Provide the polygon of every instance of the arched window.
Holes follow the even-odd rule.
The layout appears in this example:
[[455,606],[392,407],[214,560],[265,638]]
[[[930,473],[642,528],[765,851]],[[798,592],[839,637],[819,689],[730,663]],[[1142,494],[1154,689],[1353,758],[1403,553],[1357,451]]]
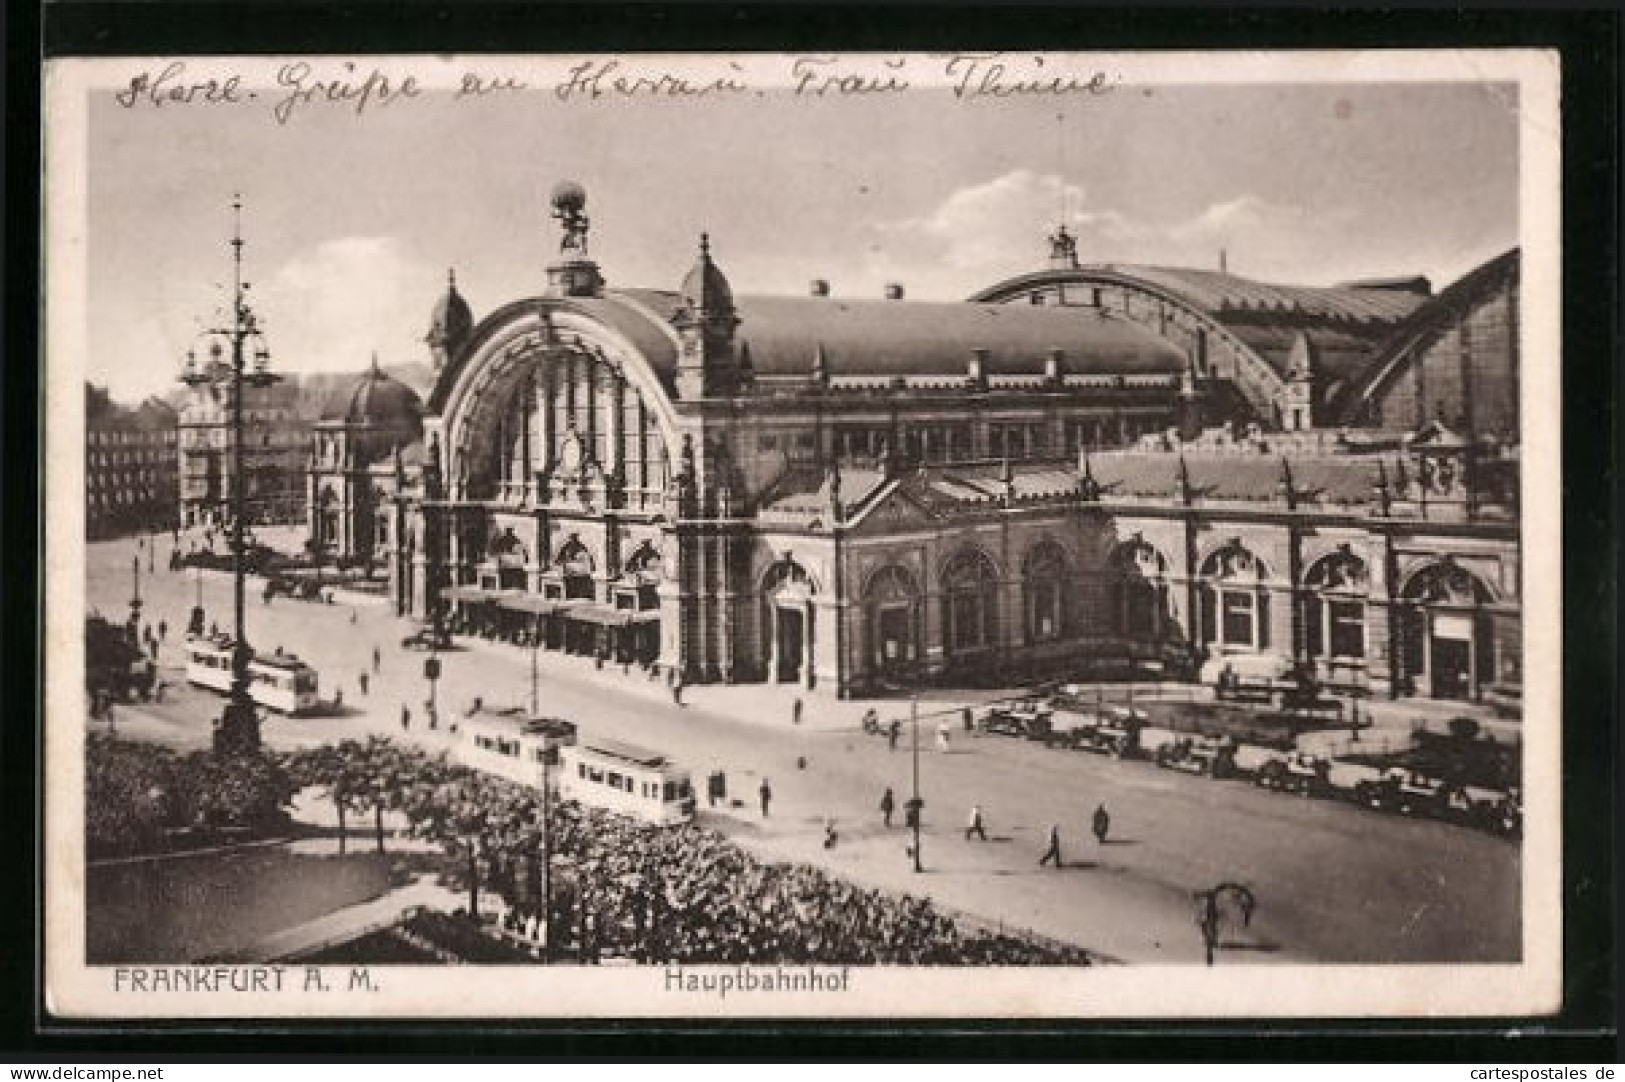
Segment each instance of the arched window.
[[1027,642],[1036,644],[1060,639],[1066,634],[1068,617],[1065,601],[1066,557],[1064,551],[1053,542],[1042,542],[1034,548],[1025,562],[1023,579],[1024,609]]
[[960,553],[945,568],[942,578],[944,598],[944,637],[950,654],[981,650],[994,646],[997,640],[997,575],[989,558],[983,552],[973,550]]
[[1314,657],[1357,659],[1365,657],[1365,608],[1369,585],[1369,578],[1365,562],[1345,549],[1319,559],[1309,570],[1305,582],[1309,592],[1304,597],[1304,624],[1309,656]]
[[1163,632],[1167,590],[1167,561],[1154,546],[1136,537],[1118,546],[1111,556],[1112,604],[1116,632],[1123,638],[1135,641],[1152,642],[1160,640]]
[[571,537],[556,555],[554,563],[558,574],[563,580],[565,599],[585,598],[590,599],[594,596],[593,583],[595,564],[590,551],[578,538]]
[[646,541],[628,557],[626,567],[627,575],[639,585],[657,585],[664,577],[664,562],[661,554],[650,542]]
[[918,625],[919,591],[913,575],[906,569],[897,565],[888,565],[873,575],[865,587],[862,601],[866,626],[869,633],[869,655],[873,666],[882,670],[901,667],[918,660],[919,646],[917,631]]
[[1238,541],[1232,541],[1209,555],[1200,568],[1202,583],[1202,631],[1204,641],[1224,650],[1237,651],[1263,650],[1269,646],[1269,595],[1265,586],[1268,575],[1267,566]]

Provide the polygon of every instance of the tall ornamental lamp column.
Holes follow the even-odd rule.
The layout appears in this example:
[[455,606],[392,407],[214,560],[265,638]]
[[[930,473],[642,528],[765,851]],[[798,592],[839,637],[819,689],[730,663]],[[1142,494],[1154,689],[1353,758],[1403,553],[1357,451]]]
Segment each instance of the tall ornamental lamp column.
[[140,558],[138,554],[132,558],[133,591],[130,606],[131,610],[128,625],[129,633],[133,643],[139,639],[140,617],[143,603],[140,591]]
[[[200,372],[190,360],[180,380],[191,387],[210,382],[225,389],[230,410],[229,476],[231,511],[229,543],[233,559],[234,630],[232,660],[232,680],[228,700],[215,736],[215,751],[222,753],[250,751],[260,746],[259,717],[251,696],[249,667],[254,655],[245,628],[245,534],[247,481],[243,463],[245,390],[270,386],[281,379],[269,370],[270,354],[257,317],[246,300],[250,285],[242,277],[241,199],[233,197],[234,226],[232,239],[233,289],[230,319],[204,332],[210,340],[208,370]],[[229,363],[221,364],[228,353]]]

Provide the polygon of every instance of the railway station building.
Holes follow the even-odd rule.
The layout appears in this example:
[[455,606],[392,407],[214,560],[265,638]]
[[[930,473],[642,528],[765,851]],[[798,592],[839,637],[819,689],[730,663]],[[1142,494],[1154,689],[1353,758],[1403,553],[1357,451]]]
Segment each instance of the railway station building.
[[552,196],[563,239],[544,277],[478,318],[453,286],[435,310],[427,339],[438,371],[422,422],[422,454],[394,493],[388,557],[399,611],[448,619],[457,627],[674,671],[690,682],[772,681],[839,695],[988,674],[1144,673],[1213,681],[1226,670],[1310,665],[1330,684],[1375,695],[1518,702],[1521,682],[1518,528],[1518,255],[1510,251],[1439,293],[1414,277],[1310,288],[1268,285],[1223,272],[1083,263],[1064,228],[1051,238],[1048,265],[952,303],[910,301],[898,285],[873,298],[838,296],[821,280],[795,298],[738,292],[703,235],[672,288],[620,288],[590,256],[584,191],[566,182]]

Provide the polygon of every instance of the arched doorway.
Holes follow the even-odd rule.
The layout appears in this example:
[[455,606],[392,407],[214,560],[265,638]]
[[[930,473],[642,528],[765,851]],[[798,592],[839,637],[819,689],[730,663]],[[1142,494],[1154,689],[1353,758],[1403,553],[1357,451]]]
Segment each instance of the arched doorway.
[[1478,577],[1450,560],[1425,567],[1410,577],[1402,590],[1401,652],[1406,683],[1432,698],[1455,700],[1477,699],[1481,683],[1493,679],[1493,644],[1482,607],[1494,600],[1490,590]]
[[978,549],[960,552],[947,564],[942,573],[944,640],[949,656],[972,656],[990,651],[998,643],[998,575],[990,558]]
[[773,683],[794,683],[811,688],[813,665],[813,598],[816,592],[809,576],[802,566],[787,555],[768,569],[762,583],[763,626],[768,642],[768,680]]
[[905,568],[889,564],[871,577],[863,593],[863,608],[868,647],[866,654],[870,669],[883,675],[898,675],[912,667],[919,660],[919,615],[920,593],[913,575]]

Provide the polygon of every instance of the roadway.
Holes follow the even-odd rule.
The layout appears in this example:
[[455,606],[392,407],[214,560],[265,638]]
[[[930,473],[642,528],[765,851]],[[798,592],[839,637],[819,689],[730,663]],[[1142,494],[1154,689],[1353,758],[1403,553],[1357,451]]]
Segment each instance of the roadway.
[[[1384,815],[1337,803],[1266,793],[1242,782],[1210,780],[994,736],[970,738],[955,730],[949,751],[936,751],[931,726],[922,726],[921,781],[925,804],[924,875],[912,872],[902,827],[883,828],[876,806],[883,788],[893,787],[899,807],[911,790],[907,732],[896,752],[854,724],[864,705],[807,696],[805,724],[790,724],[790,690],[758,687],[692,689],[691,705],[680,708],[641,674],[542,653],[541,712],[572,718],[586,731],[656,747],[693,769],[704,821],[766,857],[813,861],[858,882],[930,896],[947,907],[1083,945],[1128,962],[1200,962],[1202,951],[1190,893],[1227,880],[1246,883],[1260,902],[1251,929],[1233,934],[1219,964],[1314,961],[1348,963],[1510,962],[1520,951],[1520,850],[1516,844],[1454,825]],[[280,599],[266,607],[250,580],[249,637],[259,649],[282,647],[310,660],[320,670],[324,697],[343,688],[342,716],[268,720],[266,741],[291,746],[377,731],[400,737],[400,706],[413,709],[412,739],[447,747],[448,734],[424,732],[422,654],[401,650],[400,640],[413,626],[382,605],[323,605]],[[529,697],[529,653],[513,647],[478,643],[446,654],[438,694],[444,719],[478,696],[488,705],[522,705]],[[159,541],[156,575],[142,574],[145,619],[171,628],[163,660],[171,685],[179,683],[179,634],[194,601],[195,573],[164,571],[171,544]],[[89,546],[88,603],[114,619],[128,613],[133,540]],[[219,699],[188,689],[146,713],[156,720],[139,734],[183,744],[204,744]],[[230,627],[230,578],[204,576],[202,590],[209,619]],[[1060,871],[1037,867],[1049,823],[1059,823],[1068,867]],[[704,776],[724,769],[736,806],[705,811]],[[1112,812],[1112,838],[1102,847],[1088,833],[1089,816],[1099,802]],[[962,827],[973,802],[984,808],[990,841],[965,841]],[[382,671],[364,697],[357,685],[376,644],[384,655]],[[774,790],[770,818],[760,816],[756,789],[765,776]],[[827,820],[841,833],[834,850],[821,845]],[[896,702],[880,705],[887,717],[899,714]]]

